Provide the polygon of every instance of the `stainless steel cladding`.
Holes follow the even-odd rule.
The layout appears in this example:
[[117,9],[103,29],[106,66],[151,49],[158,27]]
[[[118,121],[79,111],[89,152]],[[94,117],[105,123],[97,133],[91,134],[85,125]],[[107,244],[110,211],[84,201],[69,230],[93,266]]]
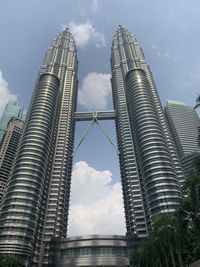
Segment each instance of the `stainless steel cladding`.
[[0,207],[5,192],[8,181],[9,175],[10,175],[15,156],[24,127],[24,121],[23,121],[16,117],[12,117],[8,124],[7,129],[3,137],[2,142],[0,146]]
[[27,258],[26,265],[31,264],[31,266],[37,266],[42,263],[48,265],[48,257],[49,243],[53,237],[66,237],[68,218],[69,201],[71,177],[73,144],[74,144],[74,130],[75,126],[74,113],[76,111],[77,89],[77,69],[78,65],[76,48],[74,40],[68,29],[64,29],[52,43],[47,52],[37,80],[36,85],[26,119],[24,133],[22,137],[20,147],[4,200],[1,213],[0,226],[0,253],[15,254]]
[[151,71],[145,59],[144,54],[136,38],[123,26],[119,25],[113,39],[111,54],[112,84],[113,100],[116,117],[116,128],[118,144],[121,175],[126,220],[127,234],[133,234],[139,238],[143,238],[148,235],[148,231],[152,226],[152,216],[161,212],[172,212],[179,204],[180,185],[179,181],[183,179],[183,174],[174,144],[170,135],[156,87],[152,75]]
[[[89,235],[87,236],[81,236],[64,239],[62,241],[56,240],[52,244],[51,251],[54,257],[53,262],[53,266],[57,266],[62,267],[67,266],[74,267],[78,266],[105,267],[129,267],[129,262],[126,244],[126,237],[117,235]],[[59,253],[55,253],[58,249],[59,245]]]
[[46,176],[48,157],[51,149],[51,145],[56,114],[55,104],[57,101],[59,93],[59,79],[52,74],[46,73],[40,76],[37,84],[34,97],[32,100],[30,111],[26,123],[22,139],[9,182],[7,191],[3,201],[0,218],[0,252],[28,256],[32,255],[37,230],[42,199],[43,190]]
[[[128,241],[132,242],[132,234],[136,237],[133,241],[147,237],[148,231],[153,226],[153,216],[162,212],[172,212],[179,204],[180,187],[179,182],[183,177],[182,171],[176,153],[165,119],[160,101],[150,69],[146,62],[141,48],[134,36],[123,27],[119,26],[113,38],[111,57],[113,102],[115,110],[107,111],[76,113],[77,93],[78,82],[77,77],[78,65],[76,45],[68,28],[62,31],[51,44],[47,52],[37,80],[28,112],[24,131],[2,206],[0,217],[0,253],[18,255],[24,257],[26,266],[48,266],[50,262],[51,245],[54,239],[61,239],[66,238],[67,234],[69,203],[74,139],[75,121],[97,119],[115,119],[118,146]],[[127,264],[119,264],[114,260],[109,266],[127,266]],[[108,264],[100,257],[103,267]],[[93,253],[92,249],[86,252]],[[87,266],[95,266],[95,263]],[[78,253],[83,253],[82,249]]]
[[144,70],[140,69],[131,69],[126,76],[126,95],[130,117],[131,131],[134,142],[134,146],[137,158],[138,167],[144,187],[146,208],[148,212],[149,218],[148,218],[153,224],[152,217],[153,216],[162,212],[173,212],[179,206],[180,194],[180,187],[177,178],[176,173],[162,128],[156,108],[150,86]]

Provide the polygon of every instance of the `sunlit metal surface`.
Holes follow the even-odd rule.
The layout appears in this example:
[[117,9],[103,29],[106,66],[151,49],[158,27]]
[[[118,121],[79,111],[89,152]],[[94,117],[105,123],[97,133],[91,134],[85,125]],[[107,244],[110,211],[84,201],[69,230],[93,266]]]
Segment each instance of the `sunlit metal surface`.
[[105,267],[129,267],[129,261],[127,253],[126,240],[125,236],[113,235],[90,235],[88,236],[83,236],[73,237],[65,239],[60,242],[60,240],[55,240],[54,244],[52,241],[51,252],[53,257],[52,260],[52,266],[59,267],[63,267],[67,266],[74,267],[78,266]]

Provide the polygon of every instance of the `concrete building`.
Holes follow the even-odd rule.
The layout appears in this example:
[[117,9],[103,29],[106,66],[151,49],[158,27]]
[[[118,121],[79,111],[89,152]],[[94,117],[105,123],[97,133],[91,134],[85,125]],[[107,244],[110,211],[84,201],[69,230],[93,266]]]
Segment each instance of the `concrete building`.
[[8,177],[9,177],[14,160],[17,149],[22,133],[24,125],[23,121],[17,118],[13,117],[10,121],[7,126],[7,129],[2,139],[2,144],[0,150],[0,206],[1,204],[3,195],[4,195],[6,185],[8,181]]
[[183,102],[171,100],[168,100],[166,104],[165,111],[166,117],[172,134],[174,138],[178,153],[186,178],[192,169],[192,162],[195,156],[197,156],[200,152],[200,147],[198,143],[199,132],[200,124],[200,119],[197,113],[193,108],[188,106]]

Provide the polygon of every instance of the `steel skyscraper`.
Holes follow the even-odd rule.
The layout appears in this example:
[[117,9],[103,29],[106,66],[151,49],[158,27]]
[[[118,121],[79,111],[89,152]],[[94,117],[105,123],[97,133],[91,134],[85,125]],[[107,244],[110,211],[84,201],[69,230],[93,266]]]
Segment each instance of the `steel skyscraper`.
[[177,149],[178,154],[186,177],[193,168],[192,163],[194,157],[200,154],[200,148],[198,142],[199,131],[200,125],[200,119],[197,113],[193,108],[188,106],[183,102],[172,100],[168,100],[165,109],[165,113],[172,135],[174,138]]
[[[119,154],[127,233],[141,239],[148,236],[148,230],[153,226],[153,216],[163,212],[173,212],[179,206],[180,190],[180,180],[183,179],[182,172],[171,137],[169,133],[157,91],[149,67],[146,62],[142,50],[134,36],[123,27],[119,26],[114,36],[111,56],[113,101],[115,110],[96,112],[76,113],[77,91],[78,84],[77,77],[78,62],[75,43],[68,29],[60,33],[52,43],[48,50],[38,77],[27,116],[23,135],[4,199],[0,216],[0,253],[5,253],[19,255],[26,259],[28,265],[32,259],[32,266],[47,266],[50,262],[50,255],[54,246],[62,240],[62,247],[68,246],[64,239],[67,233],[68,214],[75,125],[75,121],[91,120],[93,124],[101,119],[115,119]],[[61,253],[57,245],[56,258],[62,257],[63,264],[65,264],[65,255]]]
[[165,111],[166,116],[168,121],[176,143],[179,156],[181,158],[186,155],[190,154],[194,152],[200,153],[200,148],[198,144],[198,129],[200,126],[200,118],[199,118],[197,113],[194,109],[194,108],[188,106],[183,102],[172,100],[168,100],[166,104]]
[[127,233],[134,234],[139,238],[145,238],[148,234],[148,229],[152,227],[154,215],[164,212],[173,212],[179,206],[180,190],[180,182],[183,178],[182,172],[175,148],[168,130],[163,111],[150,69],[145,59],[142,49],[134,36],[125,28],[120,25],[117,30],[113,38],[111,59],[112,75],[112,86],[114,106],[116,114],[116,128],[119,151],[120,151],[120,166],[124,201]]
[[47,52],[37,80],[26,120],[25,127],[13,170],[10,177],[8,186],[2,206],[0,218],[0,253],[6,253],[19,255],[27,259],[27,265],[31,258],[36,265],[47,262],[46,257],[48,257],[48,242],[54,237],[65,237],[67,229],[69,198],[71,177],[72,159],[71,157],[73,148],[74,136],[74,113],[76,109],[77,89],[77,54],[74,40],[68,28],[58,35],[49,48]]

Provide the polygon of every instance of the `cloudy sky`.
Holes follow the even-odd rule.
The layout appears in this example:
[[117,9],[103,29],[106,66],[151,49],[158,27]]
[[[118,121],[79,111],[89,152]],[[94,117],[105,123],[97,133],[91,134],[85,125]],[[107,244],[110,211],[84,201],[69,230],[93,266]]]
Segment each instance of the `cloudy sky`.
[[[78,103],[78,110],[99,110],[112,109],[112,100],[110,84],[110,49],[113,35],[118,24],[122,24],[135,34],[143,49],[147,60],[150,66],[163,104],[169,99],[185,101],[189,105],[193,106],[200,89],[200,56],[199,52],[200,42],[200,4],[199,0],[79,0],[1,0],[0,17],[0,116],[8,99],[17,99],[23,103],[25,110],[27,110],[36,78],[46,51],[51,41],[65,26],[69,26],[77,42],[79,63],[79,79],[80,83]],[[69,235],[96,233],[125,234],[125,228],[121,190],[118,158],[113,148],[98,129],[94,127],[75,155],[72,185],[71,205],[69,223]],[[101,123],[116,143],[114,125],[113,121]],[[76,142],[77,144],[88,125],[87,123],[78,123],[76,130]]]

